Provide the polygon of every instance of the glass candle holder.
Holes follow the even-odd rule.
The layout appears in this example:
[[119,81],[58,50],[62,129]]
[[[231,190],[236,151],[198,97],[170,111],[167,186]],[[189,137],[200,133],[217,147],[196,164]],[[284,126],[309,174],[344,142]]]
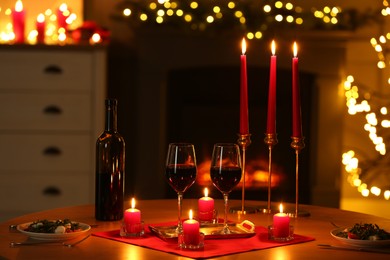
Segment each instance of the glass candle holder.
[[188,239],[183,232],[178,234],[178,244],[179,248],[183,249],[196,250],[202,249],[204,246],[204,237],[205,237],[204,233],[201,233],[200,231],[198,239]]
[[204,211],[198,211],[198,220],[203,224],[207,224],[211,223],[213,224],[218,223],[218,211],[214,209],[214,210],[206,212]]
[[279,236],[280,232],[277,232],[277,231],[273,225],[269,225],[271,226],[268,226],[268,239],[273,241],[284,242],[290,241],[294,239],[294,235],[293,237],[294,232],[294,228],[291,224],[289,227],[289,233],[283,236]]
[[125,237],[139,237],[144,235],[144,222],[142,221],[138,223],[127,224],[129,223],[122,222],[120,230],[120,236]]

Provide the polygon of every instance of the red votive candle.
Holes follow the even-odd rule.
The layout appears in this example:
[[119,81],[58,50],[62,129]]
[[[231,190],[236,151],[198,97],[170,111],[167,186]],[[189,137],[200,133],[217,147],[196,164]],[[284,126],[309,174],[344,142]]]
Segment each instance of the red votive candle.
[[214,199],[208,196],[208,190],[206,187],[204,190],[204,197],[200,198],[198,201],[198,217],[200,221],[212,221],[212,220],[214,216]]
[[137,233],[141,232],[141,211],[135,208],[135,200],[133,197],[131,203],[131,208],[127,209],[124,213],[124,221],[126,228],[127,233]]
[[193,213],[191,209],[189,212],[189,219],[183,222],[183,227],[184,243],[188,245],[198,245],[200,240],[200,235],[199,230],[200,232],[200,226],[199,222],[193,219]]
[[280,209],[280,213],[275,214],[273,217],[273,234],[275,238],[284,238],[289,237],[290,233],[290,219],[288,215],[284,213],[283,212],[283,208],[282,204],[280,204],[279,209]]
[[15,5],[15,9],[12,12],[13,31],[15,35],[15,43],[24,43],[25,25],[25,12],[23,8],[23,4],[21,0],[18,0]]
[[248,110],[248,100],[247,79],[247,73],[246,54],[245,56],[246,48],[246,43],[244,38],[243,37],[242,44],[242,54],[240,58],[241,58],[241,71],[240,92],[240,134],[244,135],[245,134],[249,134]]

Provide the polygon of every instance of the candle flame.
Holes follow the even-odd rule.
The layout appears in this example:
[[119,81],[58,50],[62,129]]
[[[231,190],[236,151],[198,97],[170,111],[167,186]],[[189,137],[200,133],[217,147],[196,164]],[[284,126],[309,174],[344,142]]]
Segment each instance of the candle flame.
[[246,52],[246,47],[247,49],[245,38],[243,38],[242,41],[242,54],[244,55]]
[[207,197],[208,197],[208,188],[205,188],[204,191],[204,196]]
[[189,210],[189,219],[192,220],[193,218],[193,211],[192,210],[193,209]]
[[18,0],[15,4],[15,10],[16,12],[20,12],[23,11],[23,4],[21,0]]
[[279,208],[280,213],[283,213],[283,205],[281,204],[280,203]]
[[273,55],[275,55],[276,49],[276,45],[274,40],[272,40],[271,47],[272,56]]
[[297,57],[298,49],[297,43],[295,42],[294,41],[293,47],[293,51],[294,57]]
[[45,21],[45,17],[44,14],[40,13],[37,17],[37,21],[41,23],[43,23]]
[[131,208],[134,209],[135,207],[135,200],[136,199],[132,198],[131,203]]

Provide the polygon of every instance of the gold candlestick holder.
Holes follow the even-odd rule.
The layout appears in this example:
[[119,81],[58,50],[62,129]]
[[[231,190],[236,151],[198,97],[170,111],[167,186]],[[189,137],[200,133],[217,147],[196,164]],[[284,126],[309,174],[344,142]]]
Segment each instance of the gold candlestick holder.
[[288,213],[289,215],[293,217],[304,216],[309,216],[310,214],[309,212],[301,211],[299,209],[299,155],[301,151],[305,146],[304,139],[304,137],[291,137],[292,139],[291,146],[295,151],[295,162],[296,168],[295,166],[296,177],[295,190],[296,194],[295,203],[295,210],[292,214],[292,212]]
[[234,207],[233,207],[229,210],[234,213],[244,214],[255,213],[257,209],[250,207],[245,207],[245,194],[246,178],[245,174],[246,156],[246,151],[247,147],[251,144],[251,140],[250,138],[251,134],[238,134],[238,138],[237,142],[240,147],[242,151],[242,180],[243,178],[242,185],[242,204],[240,208]]
[[278,142],[276,133],[268,133],[264,134],[266,135],[264,139],[265,144],[268,145],[269,154],[268,173],[268,193],[267,208],[264,208],[260,211],[263,213],[270,213],[272,212],[271,207],[271,193],[272,173],[272,152],[273,146],[277,144]]

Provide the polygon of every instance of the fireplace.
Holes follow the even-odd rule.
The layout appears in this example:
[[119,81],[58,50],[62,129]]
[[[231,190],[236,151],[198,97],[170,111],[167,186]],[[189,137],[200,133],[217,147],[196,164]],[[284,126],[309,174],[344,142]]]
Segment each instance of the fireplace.
[[[239,125],[239,90],[240,82],[239,67],[217,66],[219,67],[207,67],[176,69],[169,72],[167,82],[167,143],[180,141],[194,143],[197,155],[198,173],[197,182],[185,193],[185,197],[194,198],[201,196],[204,187],[211,189],[211,196],[218,198],[222,196],[218,190],[212,186],[209,176],[208,168],[213,144],[219,142],[236,142]],[[249,200],[267,200],[268,182],[268,148],[264,142],[266,123],[269,69],[261,67],[248,67],[248,83],[249,125],[252,144],[247,148],[246,167],[246,188],[245,198]],[[277,125],[278,143],[274,148],[272,154],[273,165],[272,186],[272,201],[278,201],[295,202],[295,151],[290,147],[291,139],[291,69],[278,69],[277,82]],[[313,162],[310,158],[312,143],[310,136],[310,120],[313,107],[311,103],[315,100],[314,75],[300,72],[303,133],[305,137],[305,148],[301,151],[299,170],[299,189],[300,203],[310,204],[310,169]],[[233,199],[241,199],[241,184],[229,195]],[[167,197],[175,199],[176,195],[171,188],[167,188]]]

